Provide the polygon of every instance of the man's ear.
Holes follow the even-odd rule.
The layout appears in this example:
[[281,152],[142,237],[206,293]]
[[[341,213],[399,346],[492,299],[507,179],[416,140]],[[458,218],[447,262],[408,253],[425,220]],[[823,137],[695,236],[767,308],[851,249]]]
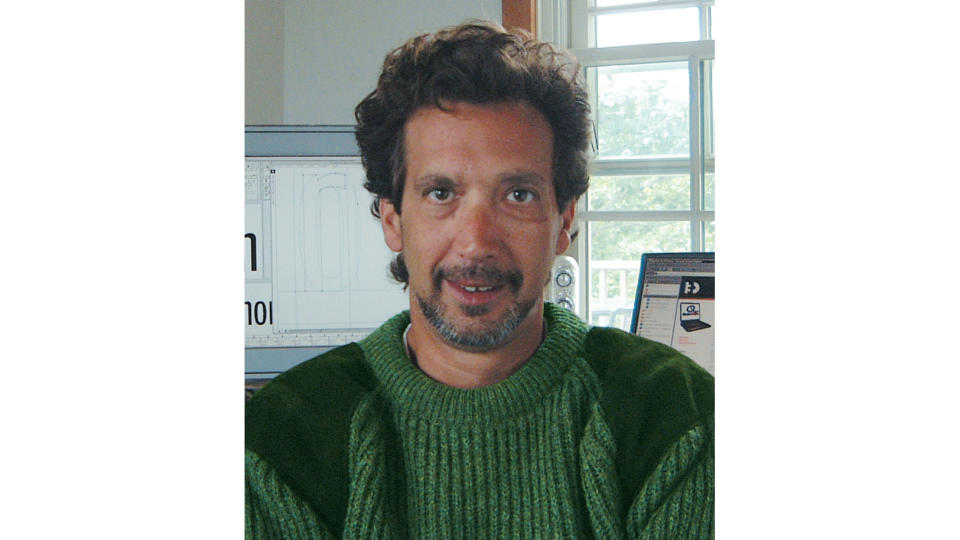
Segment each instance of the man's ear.
[[564,253],[569,247],[571,243],[571,238],[570,231],[573,224],[575,215],[577,200],[574,199],[568,202],[568,206],[561,214],[561,229],[558,236],[557,243],[556,256]]
[[392,202],[382,197],[379,202],[379,209],[385,242],[390,249],[395,252],[401,252],[403,248],[401,230],[400,215]]

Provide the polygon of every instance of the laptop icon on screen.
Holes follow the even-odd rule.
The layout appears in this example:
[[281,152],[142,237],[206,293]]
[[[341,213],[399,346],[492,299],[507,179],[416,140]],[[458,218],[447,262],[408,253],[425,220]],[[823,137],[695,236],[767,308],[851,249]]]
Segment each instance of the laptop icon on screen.
[[711,325],[700,320],[700,303],[696,303],[680,302],[680,323],[683,329],[688,332],[691,332],[711,327]]

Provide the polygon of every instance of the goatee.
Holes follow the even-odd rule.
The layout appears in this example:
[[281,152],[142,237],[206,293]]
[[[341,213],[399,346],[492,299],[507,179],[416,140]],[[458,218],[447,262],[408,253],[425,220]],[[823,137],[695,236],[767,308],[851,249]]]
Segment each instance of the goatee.
[[[472,279],[479,279],[492,286],[508,286],[515,295],[519,292],[523,282],[523,275],[517,271],[503,271],[495,268],[476,265],[453,268],[438,268],[434,273],[432,282],[434,290],[428,300],[415,293],[419,307],[425,318],[445,341],[457,348],[474,352],[484,352],[494,349],[506,341],[523,321],[537,302],[537,298],[515,302],[499,320],[486,323],[466,324],[459,326],[450,321],[446,306],[441,301],[442,284],[445,279],[455,282]],[[460,305],[459,310],[468,317],[477,317],[488,314],[490,309],[488,305]]]

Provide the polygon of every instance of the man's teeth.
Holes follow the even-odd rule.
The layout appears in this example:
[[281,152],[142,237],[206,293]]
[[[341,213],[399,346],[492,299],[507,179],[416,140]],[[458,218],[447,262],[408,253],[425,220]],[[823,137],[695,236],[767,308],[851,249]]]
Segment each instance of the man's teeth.
[[494,288],[491,286],[474,287],[470,286],[463,286],[463,288],[469,292],[475,292],[479,291],[482,292],[486,292],[491,290]]

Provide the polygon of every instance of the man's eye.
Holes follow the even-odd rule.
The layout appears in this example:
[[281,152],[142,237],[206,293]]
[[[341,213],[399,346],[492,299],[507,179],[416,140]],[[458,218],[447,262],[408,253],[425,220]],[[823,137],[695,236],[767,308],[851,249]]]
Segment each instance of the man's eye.
[[515,202],[528,202],[534,199],[534,194],[530,191],[522,189],[515,189],[508,194],[508,199]]
[[442,202],[447,200],[450,198],[451,194],[450,190],[445,188],[441,188],[437,187],[439,188],[434,188],[429,191],[428,197],[436,201]]

